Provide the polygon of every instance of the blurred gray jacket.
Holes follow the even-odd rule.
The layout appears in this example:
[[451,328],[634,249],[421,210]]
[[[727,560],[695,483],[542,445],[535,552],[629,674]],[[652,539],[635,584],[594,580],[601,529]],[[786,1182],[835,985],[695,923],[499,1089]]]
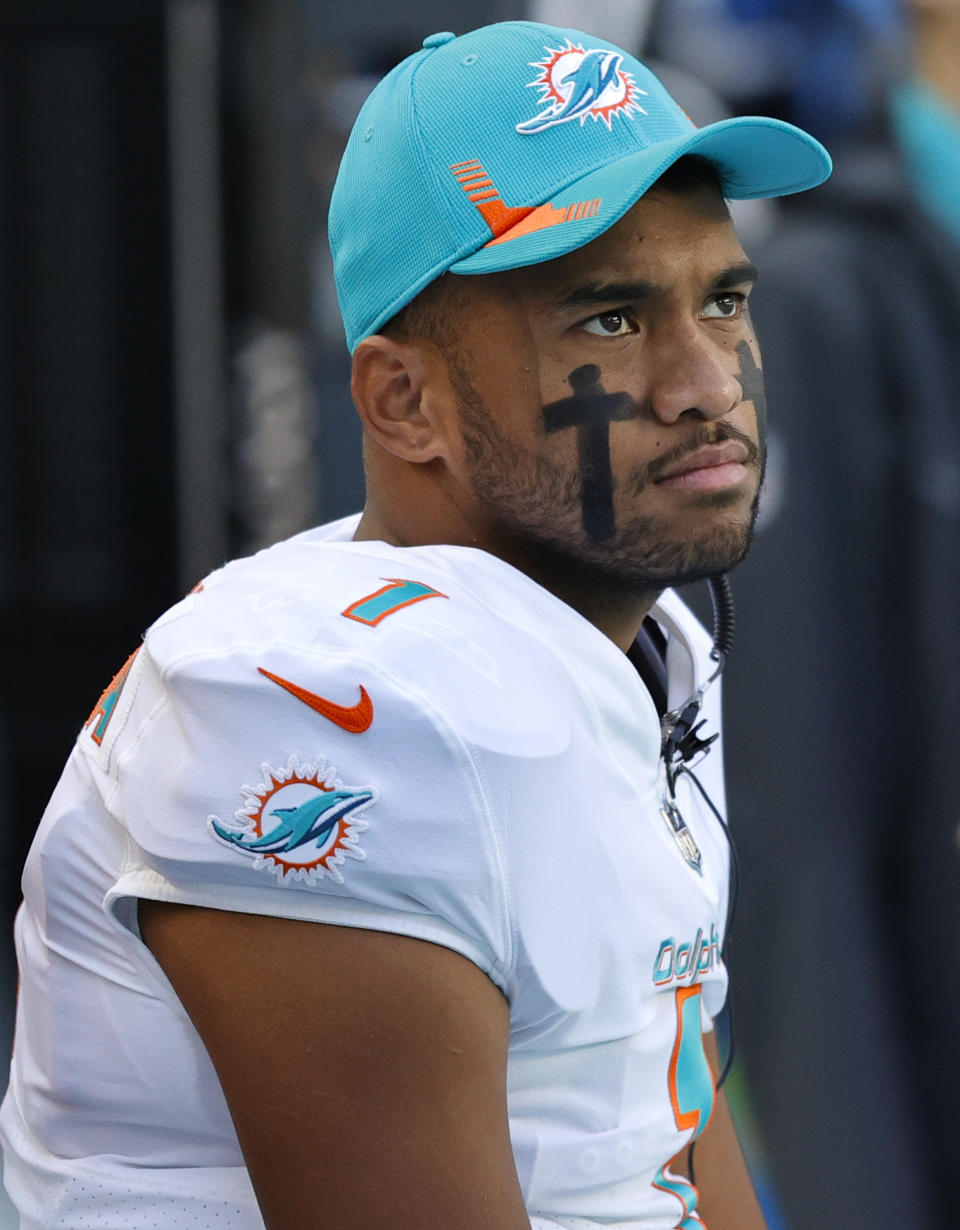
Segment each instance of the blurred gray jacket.
[[954,937],[960,914],[960,750],[960,248],[921,211],[889,146],[838,156],[834,181],[794,208],[788,226],[755,254],[762,275],[752,304],[763,350],[770,414],[772,499],[752,556],[734,576],[739,633],[726,684],[731,817],[743,865],[743,888],[731,948],[736,1036],[752,1087],[789,1230],[821,1230],[827,1224],[910,1230],[954,1223],[955,1109],[960,1103],[960,947]]

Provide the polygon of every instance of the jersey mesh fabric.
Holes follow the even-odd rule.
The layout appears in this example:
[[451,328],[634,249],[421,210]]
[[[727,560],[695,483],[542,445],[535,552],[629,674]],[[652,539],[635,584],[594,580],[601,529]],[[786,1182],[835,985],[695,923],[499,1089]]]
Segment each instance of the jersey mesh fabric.
[[[146,1182],[160,1225],[186,1225],[216,1206],[236,1230],[262,1228],[224,1098],[203,1044],[136,930],[136,901],[143,897],[399,932],[445,945],[481,967],[511,1003],[508,1102],[519,1181],[535,1224],[673,1227],[683,1219],[682,1201],[654,1180],[693,1133],[677,1127],[670,1083],[682,997],[698,992],[704,1026],[723,1004],[727,976],[718,956],[726,910],[728,851],[720,827],[691,790],[678,800],[702,853],[702,876],[688,866],[660,813],[659,721],[653,705],[630,661],[587,621],[506,563],[466,547],[399,549],[349,541],[353,520],[309,532],[218,572],[150,629],[103,727],[86,726],[42,821],[26,870],[17,933],[22,983],[11,1085],[0,1116],[10,1190],[28,1226],[143,1225],[143,1210],[128,1193]],[[674,595],[666,594],[653,613],[668,637],[669,704],[681,703],[707,675],[709,639]],[[326,805],[335,788],[352,810],[339,824],[338,857],[318,864],[319,839],[303,852],[256,853],[254,837]],[[349,707],[365,688],[375,709],[369,729],[353,733],[319,714],[263,671]],[[398,587],[396,606],[368,623],[342,614],[389,585]],[[722,808],[721,756],[714,750],[700,776]],[[711,689],[704,714],[716,730],[720,703]]]

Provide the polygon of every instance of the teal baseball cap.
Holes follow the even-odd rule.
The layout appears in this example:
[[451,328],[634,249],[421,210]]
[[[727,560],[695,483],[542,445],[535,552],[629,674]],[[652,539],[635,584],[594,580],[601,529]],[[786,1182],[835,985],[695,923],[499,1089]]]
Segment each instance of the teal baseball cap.
[[465,275],[495,272],[554,259],[593,240],[617,221],[679,157],[697,153],[715,164],[727,199],[767,198],[798,192],[823,183],[833,166],[823,145],[798,127],[767,117],[735,117],[698,129],[648,68],[615,45],[580,31],[521,21],[491,25],[458,37],[448,32],[434,34],[379,82],[361,109],[348,141],[330,202],[329,233],[339,302],[350,350],[385,324],[431,282],[448,271]]

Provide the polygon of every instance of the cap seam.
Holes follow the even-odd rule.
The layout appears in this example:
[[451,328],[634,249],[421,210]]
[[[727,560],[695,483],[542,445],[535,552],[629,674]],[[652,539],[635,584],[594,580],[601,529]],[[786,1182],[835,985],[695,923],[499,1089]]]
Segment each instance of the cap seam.
[[[444,218],[455,238],[458,232],[452,206],[442,188],[440,177],[434,170],[422,129],[418,118],[417,79],[421,69],[431,56],[449,44],[443,44],[437,47],[421,48],[424,53],[410,73],[409,84],[412,139],[422,172],[428,176],[435,189],[434,198],[440,201]],[[441,273],[448,271],[452,264],[482,247],[482,243],[466,252],[460,251],[452,261],[445,257],[430,268],[412,293],[402,292],[406,296],[403,302],[396,305],[392,303],[371,319],[370,324],[360,324],[353,338],[348,337],[348,346],[351,353],[362,340],[373,335],[394,316],[406,306],[431,282]]]
[[[442,159],[429,157],[434,152],[428,143],[418,118],[417,79],[420,69],[429,57],[424,58],[411,75],[410,91],[411,97],[411,109],[414,121],[414,130],[418,155],[424,168],[428,170],[437,195],[441,203],[445,218],[455,238],[460,232],[457,216],[449,193],[444,189],[439,170],[434,168],[434,162],[440,163]],[[430,48],[431,53],[441,48]]]

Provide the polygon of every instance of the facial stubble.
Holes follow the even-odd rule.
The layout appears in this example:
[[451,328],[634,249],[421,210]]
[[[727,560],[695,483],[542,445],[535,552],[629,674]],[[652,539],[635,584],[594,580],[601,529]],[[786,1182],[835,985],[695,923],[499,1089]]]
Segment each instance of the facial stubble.
[[[745,517],[724,519],[685,537],[672,537],[660,518],[624,515],[621,505],[638,497],[673,459],[710,443],[736,438],[746,444],[754,465],[761,464],[756,443],[725,423],[702,422],[676,446],[620,485],[620,513],[611,532],[606,524],[602,536],[588,532],[591,520],[584,516],[584,501],[592,485],[581,469],[569,473],[548,454],[534,451],[505,435],[464,369],[452,361],[451,379],[458,396],[461,429],[474,498],[505,556],[530,571],[563,578],[570,585],[618,594],[647,594],[725,572],[743,560],[749,548],[759,500],[759,488]],[[689,502],[718,511],[743,499],[739,491],[728,489],[703,493]]]

